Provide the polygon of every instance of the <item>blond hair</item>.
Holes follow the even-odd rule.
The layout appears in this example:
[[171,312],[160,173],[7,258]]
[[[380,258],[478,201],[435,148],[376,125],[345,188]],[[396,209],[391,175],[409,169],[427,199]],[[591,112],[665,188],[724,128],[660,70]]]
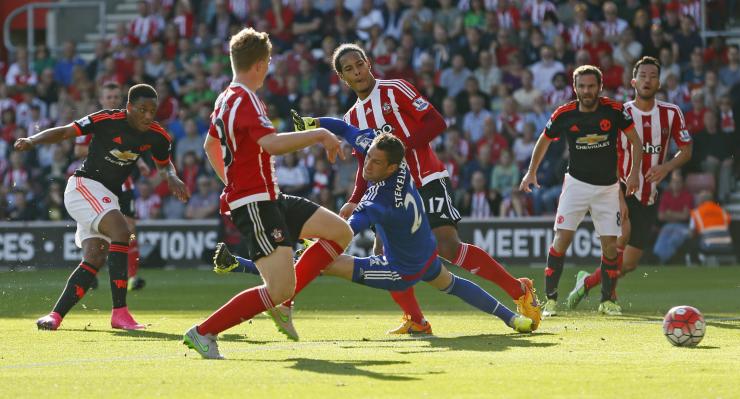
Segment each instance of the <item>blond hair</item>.
[[259,32],[250,27],[243,29],[231,37],[230,42],[230,56],[232,68],[235,73],[241,71],[247,71],[257,62],[263,60],[268,60],[271,54],[272,46],[268,33],[263,32]]

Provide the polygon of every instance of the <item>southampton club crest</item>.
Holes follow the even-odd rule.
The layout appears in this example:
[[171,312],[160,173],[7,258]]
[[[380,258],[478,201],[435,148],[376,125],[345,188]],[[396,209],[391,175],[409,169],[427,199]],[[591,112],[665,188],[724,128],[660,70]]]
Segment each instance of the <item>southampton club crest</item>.
[[277,228],[276,228],[272,231],[271,235],[273,239],[276,243],[282,242],[284,240],[284,236],[282,230]]

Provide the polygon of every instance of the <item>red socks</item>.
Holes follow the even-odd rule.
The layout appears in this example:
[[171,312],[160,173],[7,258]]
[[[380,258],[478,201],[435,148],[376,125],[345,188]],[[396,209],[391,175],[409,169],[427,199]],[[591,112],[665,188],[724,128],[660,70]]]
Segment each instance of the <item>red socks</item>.
[[[597,267],[585,280],[585,287],[587,291],[601,283],[601,267]],[[623,248],[618,248],[617,259],[617,276],[618,278],[622,276],[621,272],[622,268],[623,256]],[[612,299],[616,299],[615,288],[616,290],[616,280],[614,286],[612,293]]]
[[129,246],[128,259],[128,277],[130,278],[136,276],[138,271],[139,265],[139,252],[138,243],[136,239],[132,239],[134,240],[130,240]]
[[461,243],[456,256],[452,263],[461,267],[481,277],[494,283],[506,291],[512,299],[517,299],[525,294],[520,281],[516,279],[500,264],[494,259],[484,250],[474,245],[466,243]]
[[414,294],[414,288],[411,287],[403,291],[389,291],[393,299],[399,306],[403,310],[405,314],[410,316],[411,320],[419,324],[423,324],[424,318],[422,312]]
[[199,334],[211,334],[216,335],[251,318],[267,309],[274,307],[274,306],[264,285],[243,291],[235,296],[228,302],[210,316],[202,323],[197,328]]
[[[320,239],[303,252],[296,265],[295,269],[296,273],[296,285],[294,297],[304,288],[320,274],[320,272],[333,262],[339,255],[343,253],[344,249],[336,243],[330,240]],[[292,303],[292,297],[286,304]]]

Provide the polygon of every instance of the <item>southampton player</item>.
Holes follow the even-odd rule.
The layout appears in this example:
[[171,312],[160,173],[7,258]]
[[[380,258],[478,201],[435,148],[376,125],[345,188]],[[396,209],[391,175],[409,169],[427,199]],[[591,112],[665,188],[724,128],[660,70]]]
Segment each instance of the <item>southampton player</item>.
[[[129,242],[128,263],[128,290],[134,290],[144,288],[145,281],[137,275],[139,266],[139,257],[138,242],[136,238],[134,198],[133,192],[134,186],[133,178],[129,176],[122,185],[121,192],[119,196],[119,206],[132,232],[132,237]],[[99,102],[103,109],[116,109],[120,108],[122,100],[121,86],[117,83],[113,82],[108,82],[102,86],[100,94]],[[76,138],[74,149],[74,153],[77,158],[83,158],[87,157],[90,143],[92,135],[83,135]],[[141,156],[137,161],[136,165],[143,176],[148,176],[150,172],[150,168]],[[92,288],[97,288],[97,277],[93,282]]]
[[[519,332],[532,332],[534,321],[527,317],[515,314],[476,284],[451,273],[443,266],[437,253],[436,242],[421,203],[421,198],[410,175],[410,170],[403,159],[406,151],[400,139],[389,133],[376,134],[372,129],[360,130],[340,120],[331,118],[318,118],[316,124],[326,128],[346,139],[358,153],[365,155],[361,172],[365,180],[371,183],[348,221],[355,235],[373,226],[383,246],[384,254],[361,258],[341,255],[323,271],[323,275],[332,275],[364,285],[393,292],[405,291],[420,281],[424,281],[444,292],[458,297],[469,304],[489,314],[497,316],[508,326]],[[232,264],[237,260],[233,259],[226,264]]]
[[[660,88],[659,80],[661,68],[659,61],[652,57],[644,57],[634,65],[632,84],[636,92],[636,99],[623,105],[635,121],[635,128],[643,144],[643,158],[639,176],[639,188],[634,195],[625,197],[626,210],[623,215],[622,235],[618,239],[618,247],[625,249],[618,258],[619,278],[634,270],[637,266],[657,217],[656,201],[657,195],[657,185],[672,171],[680,167],[691,159],[692,151],[692,139],[686,128],[682,112],[677,105],[656,100],[655,95]],[[568,296],[567,304],[572,310],[590,290],[601,282],[601,271],[597,268],[592,274],[582,271],[578,273],[575,287]],[[631,143],[620,136],[618,142],[618,166],[621,179],[630,174],[631,160]],[[675,156],[667,161],[669,140],[673,140],[679,149]]]
[[[266,33],[244,28],[230,39],[230,57],[234,80],[217,98],[204,148],[212,167],[225,186],[221,199],[223,211],[228,212],[245,239],[249,258],[253,259],[264,281],[263,285],[242,291],[201,323],[189,329],[184,336],[184,343],[206,358],[221,358],[216,340],[218,334],[247,320],[264,311],[271,315],[280,331],[294,340],[299,338],[292,326],[292,297],[299,292],[342,252],[351,241],[352,232],[347,222],[334,213],[303,198],[281,194],[276,180],[273,156],[287,153],[320,143],[325,147],[330,161],[341,155],[341,140],[324,128],[301,132],[277,133],[266,112],[266,107],[255,93],[263,85],[269,66],[272,45]],[[294,268],[293,248],[299,238],[319,238],[316,244],[306,250]]]
[[[536,330],[540,319],[540,309],[532,288],[532,281],[526,278],[516,279],[485,251],[477,246],[460,241],[456,227],[460,217],[459,212],[454,208],[449,191],[450,183],[447,170],[428,143],[447,128],[444,120],[434,107],[409,83],[401,79],[384,80],[374,79],[366,53],[358,45],[345,44],[334,50],[333,65],[339,78],[353,90],[358,97],[357,103],[344,116],[344,121],[361,129],[372,128],[379,132],[391,133],[402,140],[406,148],[405,159],[422,200],[422,204],[436,239],[440,257],[496,284],[506,291],[516,303],[518,311],[534,320]],[[392,296],[405,313],[403,324],[391,333],[431,332],[429,324],[424,320],[412,289],[407,292],[393,292]],[[340,211],[340,216],[348,218],[367,188],[367,184],[362,175],[362,153],[358,157],[358,169],[354,192]]]
[[129,239],[132,233],[119,207],[119,197],[122,185],[143,153],[149,150],[159,170],[166,178],[173,194],[183,202],[190,198],[186,186],[177,176],[171,160],[171,138],[159,124],[153,121],[158,102],[156,92],[150,85],[140,84],[129,89],[127,108],[122,110],[104,110],[82,118],[68,125],[45,130],[30,137],[17,139],[13,148],[18,151],[27,151],[39,144],[50,144],[81,135],[92,135],[88,155],[82,164],[69,179],[65,190],[64,199],[66,209],[77,223],[75,239],[77,246],[82,248],[82,262],[71,274],[59,299],[50,314],[37,320],[38,329],[56,330],[69,310],[82,298],[91,285],[98,271],[108,262],[113,302],[111,327],[122,329],[141,329],[146,327],[136,322],[129,312],[126,304],[127,284],[127,262]]
[[642,158],[642,146],[630,115],[620,103],[599,95],[602,88],[602,73],[596,66],[584,65],[573,71],[574,89],[577,99],[558,108],[552,115],[534,148],[529,168],[520,185],[520,190],[531,192],[531,186],[539,187],[536,177],[537,171],[551,141],[564,137],[567,141],[570,157],[554,224],[555,236],[547,258],[545,273],[545,290],[548,299],[543,308],[543,316],[551,316],[556,314],[559,280],[562,273],[564,256],[583,217],[589,211],[596,230],[600,237],[602,250],[601,273],[603,282],[600,312],[606,314],[621,314],[621,308],[611,300],[611,291],[617,277],[617,238],[620,234],[620,197],[617,170],[617,140],[621,130],[632,144],[631,161],[631,172],[626,181],[626,195],[631,195],[637,190],[639,182],[639,170]]

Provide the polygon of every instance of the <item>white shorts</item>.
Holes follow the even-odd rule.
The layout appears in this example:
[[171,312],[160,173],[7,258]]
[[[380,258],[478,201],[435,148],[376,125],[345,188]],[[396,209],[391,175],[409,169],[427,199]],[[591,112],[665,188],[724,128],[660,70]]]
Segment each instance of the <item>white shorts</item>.
[[597,234],[601,236],[617,236],[621,234],[620,220],[619,189],[619,183],[607,186],[592,185],[576,179],[568,174],[565,174],[562,191],[558,206],[554,228],[556,230],[561,229],[575,231],[587,212],[589,210]]
[[97,231],[98,225],[103,216],[112,210],[120,210],[118,197],[98,181],[73,175],[68,180],[64,195],[64,200],[65,206],[68,212],[77,223],[77,228],[75,236],[75,243],[80,248],[83,241],[89,238],[100,238],[105,240],[110,243],[110,238]]

